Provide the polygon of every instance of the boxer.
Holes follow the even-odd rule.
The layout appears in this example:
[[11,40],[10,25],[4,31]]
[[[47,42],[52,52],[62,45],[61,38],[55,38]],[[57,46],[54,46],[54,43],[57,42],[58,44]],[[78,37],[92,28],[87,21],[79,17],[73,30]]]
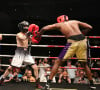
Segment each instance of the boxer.
[[[31,65],[32,69],[34,69],[34,73],[36,80],[36,87],[38,88],[42,88],[39,83],[38,72],[38,68],[36,64],[35,65],[35,61],[31,55],[28,49],[28,42],[30,41],[34,44],[39,42],[39,40],[38,42],[39,38],[38,39],[37,41],[37,38],[34,37],[37,37],[38,30],[37,32],[38,29],[39,31],[39,26],[34,24],[35,25],[30,25],[29,27],[29,22],[25,21],[23,21],[19,23],[18,26],[18,27],[20,31],[21,32],[17,33],[16,38],[17,45],[17,49],[15,50],[15,54],[12,60],[11,65],[7,68],[5,72],[1,77],[0,84],[2,84],[4,80],[9,73],[10,71],[13,67],[17,67],[19,68],[21,67],[23,63],[27,65]],[[35,33],[36,31],[37,33]]]
[[90,25],[84,22],[83,22],[76,20],[70,20],[69,21],[68,16],[64,15],[60,15],[62,16],[57,17],[57,23],[50,25],[45,26],[40,30],[40,34],[43,34],[45,31],[56,30],[60,31],[65,37],[67,39],[67,43],[59,55],[58,59],[56,60],[51,72],[49,79],[46,84],[43,90],[49,90],[50,88],[50,84],[52,80],[52,79],[57,72],[58,69],[61,64],[65,62],[63,61],[69,60],[67,59],[71,59],[71,57],[73,57],[76,53],[76,55],[78,59],[78,62],[79,60],[82,64],[82,66],[83,66],[86,73],[89,81],[90,83],[90,88],[92,89],[96,89],[96,88],[93,84],[92,76],[91,71],[88,66],[87,63],[87,40],[84,35],[86,35],[88,31],[90,31],[93,27]]

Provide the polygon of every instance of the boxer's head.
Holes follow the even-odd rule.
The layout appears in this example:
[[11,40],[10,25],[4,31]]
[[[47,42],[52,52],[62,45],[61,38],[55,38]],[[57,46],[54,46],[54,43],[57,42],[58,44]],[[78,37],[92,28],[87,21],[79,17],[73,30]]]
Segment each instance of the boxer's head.
[[61,22],[68,21],[68,16],[66,15],[62,15],[58,17],[57,18],[57,22],[60,23]]
[[28,21],[23,21],[19,23],[18,26],[19,30],[22,32],[27,32],[28,31],[29,23]]

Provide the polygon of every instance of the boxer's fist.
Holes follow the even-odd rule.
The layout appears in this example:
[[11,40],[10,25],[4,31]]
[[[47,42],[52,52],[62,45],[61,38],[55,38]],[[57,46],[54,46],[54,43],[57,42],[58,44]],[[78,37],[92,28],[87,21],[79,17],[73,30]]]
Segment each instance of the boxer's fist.
[[39,32],[35,32],[34,38],[39,41],[41,40],[41,36]]
[[40,41],[36,40],[33,36],[31,41],[33,42],[31,43],[35,43],[38,44],[39,42]]
[[35,24],[31,24],[30,26],[29,24],[28,32],[25,34],[28,36],[34,36],[35,37],[36,36],[35,31],[36,33],[39,29],[39,26]]
[[36,32],[34,31],[39,31],[39,26],[35,24],[31,24],[28,29],[28,31],[32,33],[33,34]]
[[41,38],[41,36],[39,32],[35,32],[37,33],[32,37],[32,43],[37,43],[38,44],[40,42]]

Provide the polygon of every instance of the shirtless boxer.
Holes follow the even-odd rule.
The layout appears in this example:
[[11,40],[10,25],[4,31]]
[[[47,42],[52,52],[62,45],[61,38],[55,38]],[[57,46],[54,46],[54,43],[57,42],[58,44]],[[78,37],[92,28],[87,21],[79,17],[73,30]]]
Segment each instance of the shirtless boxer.
[[86,73],[89,81],[90,83],[90,88],[92,89],[96,89],[96,87],[94,87],[91,73],[90,69],[87,64],[87,41],[84,35],[83,36],[83,32],[85,34],[90,30],[92,29],[92,26],[86,23],[75,20],[68,20],[68,16],[64,15],[60,15],[62,16],[57,17],[57,22],[59,22],[51,25],[44,26],[40,31],[40,34],[42,34],[46,31],[53,30],[57,30],[61,32],[65,37],[67,39],[67,43],[61,52],[57,60],[56,60],[51,72],[49,79],[46,84],[43,90],[49,90],[51,81],[52,81],[52,79],[57,72],[58,71],[58,67],[65,61],[69,59],[74,56],[75,53],[78,59],[78,62],[79,60],[82,64],[82,66],[83,66]]
[[[34,44],[34,41],[36,41],[34,36],[34,34],[32,38],[29,36],[31,36],[33,32],[28,32],[31,30],[28,30],[33,28],[35,30],[37,26],[38,29],[38,26],[34,24],[29,26],[29,22],[25,21],[23,21],[19,23],[18,26],[18,27],[20,31],[21,32],[17,33],[16,37],[17,45],[17,49],[15,50],[15,54],[12,60],[11,65],[7,68],[5,72],[1,77],[0,84],[2,84],[4,80],[7,76],[8,75],[10,70],[14,67],[16,67],[20,68],[21,67],[23,63],[27,65],[31,65],[32,69],[34,69],[34,73],[36,80],[36,87],[39,88],[43,88],[39,85],[38,72],[38,68],[36,64],[35,65],[35,61],[32,56],[31,56],[29,51],[28,50],[28,42],[31,40]],[[36,34],[35,35],[36,37]]]

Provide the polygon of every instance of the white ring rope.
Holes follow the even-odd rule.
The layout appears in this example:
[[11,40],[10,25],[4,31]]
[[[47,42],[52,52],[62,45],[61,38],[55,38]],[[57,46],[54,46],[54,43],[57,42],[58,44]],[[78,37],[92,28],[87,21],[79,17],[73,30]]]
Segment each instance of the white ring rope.
[[[53,57],[41,56],[33,56],[33,58],[56,58],[58,57]],[[15,55],[0,55],[0,57],[13,57]]]
[[[63,69],[65,68],[68,69],[85,69],[81,67],[76,68],[78,67],[72,68],[74,67],[59,67]],[[50,66],[37,66],[40,68],[46,68],[50,67],[51,68]],[[6,67],[11,65],[4,64],[0,64],[0,66],[6,66]],[[91,68],[91,70],[100,70],[100,68]],[[23,65],[20,67],[25,67],[27,65]]]
[[[54,58],[52,59],[56,58],[55,59],[59,57],[53,57],[41,56],[31,56],[34,58],[52,58],[50,59]],[[13,57],[15,55],[0,55],[0,57]]]
[[[0,64],[0,66],[6,66],[6,67],[11,65],[5,64]],[[51,67],[49,66],[39,66],[37,67],[44,68]],[[25,67],[27,65],[23,65],[20,67]]]
[[[32,47],[65,47],[62,45],[32,45]],[[64,37],[66,36],[60,35],[42,35],[42,37]],[[9,46],[16,46],[18,44],[12,44],[0,43],[0,45]],[[32,56],[35,58],[59,58],[57,57],[49,57],[41,56],[43,57],[39,56]],[[1,34],[4,36],[16,36],[16,34]],[[13,57],[13,55],[0,55],[0,57]],[[85,37],[94,38],[100,38],[100,36],[87,36]],[[90,46],[90,48],[100,48],[100,46]],[[100,58],[90,58],[93,59],[99,60]],[[73,59],[75,59],[74,57]]]
[[[42,35],[42,37],[64,37],[66,36],[60,35]],[[4,36],[16,36],[16,34],[1,34]]]
[[[62,45],[30,45],[33,47],[65,47]],[[16,46],[18,44],[12,44],[0,43],[0,45],[7,46]]]
[[[30,45],[33,47],[64,47],[64,45]],[[17,44],[12,44],[0,43],[0,45],[5,46],[17,46]],[[90,48],[100,48],[100,46],[90,46]]]
[[1,34],[4,36],[16,36],[16,34]]
[[12,44],[0,43],[0,45],[5,46],[16,46],[18,44]]
[[[11,65],[6,64],[0,64],[0,66],[6,66],[7,67]],[[25,67],[25,65],[20,66],[23,67]]]
[[[42,35],[42,37],[64,37],[66,36],[60,35]],[[16,36],[16,34],[1,34],[4,36]],[[87,36],[85,37],[94,38],[100,38],[100,36]]]
[[0,64],[0,66],[9,66],[11,65],[4,64]]
[[13,57],[15,55],[0,55],[0,57]]
[[[59,57],[53,57],[41,56],[31,56],[34,58],[46,58],[53,59],[57,59]],[[0,55],[0,57],[13,57],[15,55]],[[90,58],[93,60],[100,60],[100,58]],[[72,57],[74,58],[70,58],[73,59],[78,59],[76,57]],[[88,59],[90,59],[89,57]]]

